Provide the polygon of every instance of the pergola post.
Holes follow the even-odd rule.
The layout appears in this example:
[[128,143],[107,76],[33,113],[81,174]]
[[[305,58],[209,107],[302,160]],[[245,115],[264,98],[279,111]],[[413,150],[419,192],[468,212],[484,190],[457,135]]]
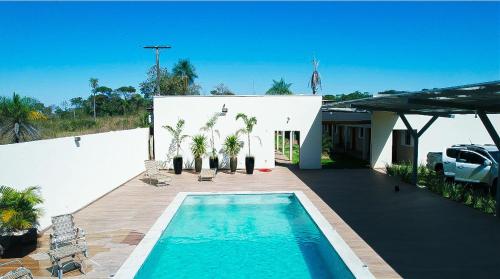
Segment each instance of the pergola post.
[[419,137],[437,120],[438,116],[432,116],[432,117],[422,128],[418,133],[412,128],[409,122],[404,114],[399,114],[400,117],[405,125],[407,129],[410,133],[412,137],[413,141],[413,152],[412,175],[412,183],[417,186],[418,178],[418,157],[419,141]]
[[289,142],[289,159],[292,163],[293,155],[293,131],[290,131]]
[[285,131],[282,131],[282,153],[284,156],[285,150]]
[[[477,113],[482,122],[493,141],[499,150],[500,150],[500,138],[497,132],[489,119],[487,115],[484,111],[478,111]],[[496,198],[495,212],[497,217],[500,217],[500,192],[498,188],[498,181],[497,183],[496,195],[495,200]]]

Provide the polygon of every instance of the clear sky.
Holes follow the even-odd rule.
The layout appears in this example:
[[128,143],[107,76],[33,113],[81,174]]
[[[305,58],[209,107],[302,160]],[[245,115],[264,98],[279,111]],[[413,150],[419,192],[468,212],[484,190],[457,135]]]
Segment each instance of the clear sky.
[[136,86],[145,79],[145,72],[154,62],[154,53],[141,47],[148,44],[170,44],[173,48],[162,53],[161,64],[170,69],[179,58],[189,58],[196,67],[203,93],[207,94],[216,84],[223,82],[238,94],[264,94],[274,79],[283,78],[292,84],[294,93],[309,93],[308,82],[312,69],[311,60],[314,54],[320,61],[319,70],[323,80],[322,94],[348,93],[356,90],[374,92],[390,89],[414,90],[496,80],[500,79],[500,3],[427,2],[423,3],[324,2],[312,3],[264,3],[260,2],[246,3],[182,3],[156,2],[142,3],[92,2],[18,3],[2,2],[0,6],[0,95],[11,95],[13,91],[37,98],[49,104],[58,104],[73,97],[89,95],[88,78],[99,77],[101,84],[114,88],[125,85]]

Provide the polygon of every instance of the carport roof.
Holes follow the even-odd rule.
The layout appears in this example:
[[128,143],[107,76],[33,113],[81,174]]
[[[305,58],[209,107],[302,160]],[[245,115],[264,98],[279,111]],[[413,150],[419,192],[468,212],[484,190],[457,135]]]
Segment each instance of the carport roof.
[[500,113],[500,81],[489,82],[444,88],[438,88],[413,92],[403,92],[399,91],[392,94],[380,94],[375,97],[343,102],[329,104],[324,106],[337,107],[347,107],[367,110],[372,111],[388,111],[405,114],[414,114],[444,116],[454,114],[473,114],[479,111],[491,114],[495,114]]

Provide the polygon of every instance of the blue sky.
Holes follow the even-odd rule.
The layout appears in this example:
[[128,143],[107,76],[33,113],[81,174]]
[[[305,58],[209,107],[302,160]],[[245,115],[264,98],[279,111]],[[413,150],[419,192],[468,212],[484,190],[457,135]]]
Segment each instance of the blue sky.
[[145,72],[154,62],[153,52],[142,49],[145,44],[171,44],[173,48],[162,53],[161,64],[170,69],[179,58],[189,58],[196,67],[199,77],[198,81],[206,94],[217,84],[222,82],[239,94],[262,94],[268,89],[273,79],[283,78],[292,84],[294,93],[309,93],[308,82],[312,69],[311,60],[314,54],[320,61],[319,70],[323,79],[323,94],[349,93],[356,90],[374,92],[390,89],[413,90],[495,80],[500,79],[500,3],[427,2],[423,3],[402,2],[398,3],[349,2],[287,3],[240,2],[236,3],[190,3],[154,2],[144,3],[92,2],[18,3],[2,2],[0,8],[0,95],[11,95],[13,91],[37,98],[49,104],[58,104],[73,97],[89,95],[88,78],[99,77],[101,84],[114,88],[125,85],[136,86],[145,79]]

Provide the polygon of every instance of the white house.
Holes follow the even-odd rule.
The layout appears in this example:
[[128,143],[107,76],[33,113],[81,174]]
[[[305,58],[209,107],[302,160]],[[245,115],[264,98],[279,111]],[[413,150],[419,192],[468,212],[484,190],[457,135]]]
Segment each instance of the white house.
[[[295,95],[291,96],[160,96],[154,97],[154,115],[155,159],[170,162],[175,152],[172,143],[172,137],[163,126],[168,125],[174,126],[180,118],[185,120],[184,134],[191,136],[203,133],[200,129],[204,126],[208,119],[215,114],[220,114],[216,127],[221,137],[215,137],[215,145],[223,164],[228,161],[222,150],[223,140],[229,135],[244,127],[243,121],[234,119],[238,113],[244,113],[249,116],[255,116],[257,120],[251,139],[251,153],[255,158],[255,168],[273,168],[275,164],[275,142],[276,132],[292,131],[299,135],[300,157],[299,166],[304,169],[320,169],[321,145],[321,109],[322,101],[321,96],[308,96]],[[181,147],[185,168],[192,168],[194,163],[190,149],[191,139],[187,138],[183,143]],[[248,152],[248,141],[245,135],[241,135],[240,139],[244,145],[238,157],[238,168],[244,168],[244,159]],[[204,158],[203,167],[208,168],[208,158]]]

